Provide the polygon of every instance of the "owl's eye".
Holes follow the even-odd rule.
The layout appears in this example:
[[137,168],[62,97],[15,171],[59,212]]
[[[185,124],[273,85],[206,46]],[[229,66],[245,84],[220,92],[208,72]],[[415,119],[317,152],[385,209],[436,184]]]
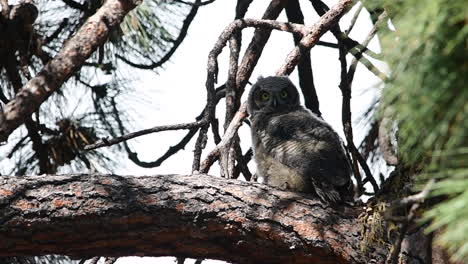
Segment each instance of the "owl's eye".
[[288,96],[288,92],[286,90],[282,90],[284,91],[281,91],[280,96],[282,98],[286,98]]
[[260,96],[261,100],[265,101],[269,100],[270,96],[270,94],[266,92],[262,92]]

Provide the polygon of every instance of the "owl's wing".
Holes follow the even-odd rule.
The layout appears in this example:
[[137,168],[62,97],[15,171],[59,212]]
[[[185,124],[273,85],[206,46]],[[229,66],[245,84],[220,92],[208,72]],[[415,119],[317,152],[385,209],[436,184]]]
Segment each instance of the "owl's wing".
[[320,196],[319,192],[323,192],[323,195],[330,196],[325,199],[334,201],[341,200],[340,194],[342,189],[348,190],[351,183],[350,174],[350,166],[340,139],[336,132],[326,123],[317,119],[307,112],[299,111],[273,117],[266,127],[266,131],[263,143],[265,148],[269,149],[274,158],[285,165],[298,171],[299,175],[305,175],[311,179],[311,182]]

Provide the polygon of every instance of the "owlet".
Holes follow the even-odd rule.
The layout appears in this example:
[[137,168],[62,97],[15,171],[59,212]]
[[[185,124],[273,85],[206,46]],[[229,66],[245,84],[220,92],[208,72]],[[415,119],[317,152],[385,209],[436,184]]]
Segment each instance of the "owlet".
[[248,103],[248,110],[251,122],[251,131],[254,156],[256,163],[258,181],[287,190],[308,193],[314,193],[323,201],[330,204],[335,204],[352,199],[353,195],[350,166],[342,143],[337,133],[324,121],[300,105],[298,90],[288,77],[274,77],[260,78],[253,86],[249,94]]

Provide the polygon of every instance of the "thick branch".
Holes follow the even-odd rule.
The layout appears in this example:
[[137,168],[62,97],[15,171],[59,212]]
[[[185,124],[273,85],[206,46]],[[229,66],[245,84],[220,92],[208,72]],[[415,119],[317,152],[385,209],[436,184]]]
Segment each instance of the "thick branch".
[[336,210],[325,206],[315,199],[291,192],[280,191],[264,185],[203,175],[166,175],[139,177],[127,177],[112,175],[86,175],[58,176],[50,175],[33,177],[3,177],[0,183],[0,256],[18,256],[60,254],[76,257],[87,257],[96,255],[113,257],[130,255],[151,256],[173,256],[221,259],[236,263],[370,263],[371,258],[378,263],[382,263],[387,252],[377,248],[369,257],[359,251],[359,227],[356,218],[361,209],[345,207]]
[[9,135],[20,125],[54,92],[75,72],[79,69],[86,59],[90,57],[97,47],[101,46],[107,39],[112,29],[120,23],[126,14],[138,4],[137,0],[132,1],[128,0],[109,0],[100,8],[96,14],[89,18],[76,35],[67,42],[59,53],[32,79],[23,87],[16,97],[11,100],[5,107],[3,113],[0,113],[0,141],[6,141]]

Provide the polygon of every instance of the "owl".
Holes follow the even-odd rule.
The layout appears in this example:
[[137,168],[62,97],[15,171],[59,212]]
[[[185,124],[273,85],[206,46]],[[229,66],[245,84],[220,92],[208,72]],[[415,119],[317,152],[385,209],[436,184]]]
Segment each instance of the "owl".
[[337,134],[330,125],[300,105],[299,93],[297,89],[288,77],[271,76],[273,77],[260,78],[253,86],[249,94],[248,103],[248,112],[250,116],[252,141],[254,156],[257,167],[256,175],[258,181],[269,185],[296,192],[314,193],[324,202],[328,204],[335,204],[351,200],[353,196],[350,165],[346,155],[342,142]]

